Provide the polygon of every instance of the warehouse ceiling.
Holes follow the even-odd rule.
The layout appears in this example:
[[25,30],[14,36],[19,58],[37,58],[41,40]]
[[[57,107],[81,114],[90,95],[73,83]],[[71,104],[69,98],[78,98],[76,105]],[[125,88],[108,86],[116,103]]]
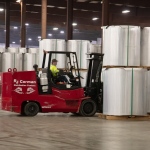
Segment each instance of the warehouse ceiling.
[[[73,14],[74,12],[73,22],[78,24],[72,28],[75,30],[73,31],[73,35],[74,39],[95,40],[101,36],[101,32],[102,0],[74,0],[74,9]],[[150,4],[149,0],[110,0],[110,17],[109,19],[110,25],[131,25],[150,26]],[[66,10],[67,2],[66,0],[47,0],[47,15],[48,19],[47,38],[52,38],[65,39]],[[27,39],[28,45],[38,45],[38,40],[41,33],[41,0],[26,0],[26,22],[30,25],[26,26],[27,35]],[[20,9],[20,4],[15,1],[17,0],[10,0],[11,4],[10,8],[11,14],[10,12],[11,24],[11,35],[10,42],[20,43],[20,20],[21,16]],[[0,43],[5,43],[5,13],[4,11],[0,13]],[[0,0],[0,8],[5,8],[5,4],[6,0]],[[130,11],[130,13],[122,14],[122,10],[127,7]],[[52,29],[57,26],[58,30],[56,32]],[[91,20],[94,18],[99,18],[96,20]],[[17,28],[14,29],[15,25]],[[33,40],[29,40],[29,38],[32,39]]]

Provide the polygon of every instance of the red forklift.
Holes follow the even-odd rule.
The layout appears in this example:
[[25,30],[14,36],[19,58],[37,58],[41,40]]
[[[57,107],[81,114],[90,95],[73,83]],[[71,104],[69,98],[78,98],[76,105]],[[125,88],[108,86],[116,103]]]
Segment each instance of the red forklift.
[[[103,98],[102,93],[103,93],[102,89],[101,76],[103,58],[103,54],[95,53],[91,53],[87,54],[89,62],[89,68],[88,66],[86,85],[85,87],[81,87],[81,78],[77,59],[76,52],[49,51],[44,51],[43,60],[41,71],[39,71],[38,66],[34,65],[35,71],[18,71],[14,68],[15,69],[8,69],[8,72],[0,73],[0,91],[1,109],[4,110],[19,113],[24,116],[34,116],[38,114],[38,112],[45,113],[52,112],[56,112],[71,113],[79,115],[88,117],[92,116],[97,112],[102,112]],[[62,70],[60,70],[59,75],[67,76],[70,81],[66,84],[58,84],[56,80],[52,75],[50,68],[52,58],[57,55],[61,55],[65,56],[66,68]]]

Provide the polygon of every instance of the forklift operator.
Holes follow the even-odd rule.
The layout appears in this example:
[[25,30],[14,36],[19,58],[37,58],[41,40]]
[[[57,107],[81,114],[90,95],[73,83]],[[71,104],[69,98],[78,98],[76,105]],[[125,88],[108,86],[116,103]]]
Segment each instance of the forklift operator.
[[54,60],[53,58],[52,63],[50,67],[50,69],[52,73],[53,78],[56,78],[56,81],[59,82],[68,82],[67,78],[64,76],[63,75],[59,76],[58,77],[59,70],[57,68],[57,62],[58,62],[55,58]]

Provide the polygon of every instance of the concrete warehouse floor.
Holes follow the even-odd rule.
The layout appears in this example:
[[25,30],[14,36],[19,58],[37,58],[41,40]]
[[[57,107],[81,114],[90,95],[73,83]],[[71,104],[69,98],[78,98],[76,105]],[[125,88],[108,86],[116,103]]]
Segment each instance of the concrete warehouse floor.
[[97,117],[86,118],[82,117],[76,117],[69,114],[60,114],[56,113],[46,114],[40,114],[34,117],[21,117],[17,114],[8,112],[0,111],[0,150],[150,150],[150,121],[108,121],[100,119]]

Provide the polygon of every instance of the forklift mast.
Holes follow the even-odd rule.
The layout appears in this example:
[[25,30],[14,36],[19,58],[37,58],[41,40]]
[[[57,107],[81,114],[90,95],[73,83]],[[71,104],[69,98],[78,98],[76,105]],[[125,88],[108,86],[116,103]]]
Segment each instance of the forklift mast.
[[102,68],[103,58],[104,54],[96,53],[88,53],[90,54],[86,54],[90,57],[86,60],[89,60],[89,65],[87,75],[87,79],[86,83],[85,92],[86,96],[90,96],[96,103],[98,107],[99,108],[97,108],[99,112],[102,112],[103,96],[103,83],[101,81],[101,76]]

